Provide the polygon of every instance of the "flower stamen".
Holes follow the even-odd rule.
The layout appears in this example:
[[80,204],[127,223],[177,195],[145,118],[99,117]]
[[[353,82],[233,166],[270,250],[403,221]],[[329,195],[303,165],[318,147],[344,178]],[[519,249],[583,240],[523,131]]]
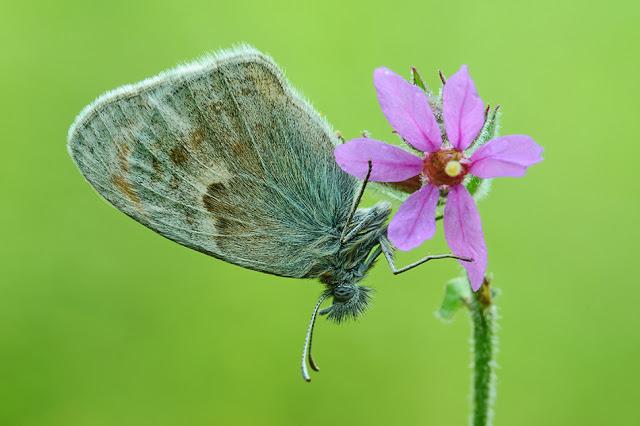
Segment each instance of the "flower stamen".
[[462,166],[460,162],[455,160],[451,160],[446,163],[445,168],[445,172],[448,176],[452,177],[456,177],[459,176],[462,171]]
[[436,186],[440,186],[444,185],[449,186],[460,184],[467,172],[464,154],[454,149],[442,149],[438,151],[430,153],[424,158],[423,175],[425,175],[430,183]]

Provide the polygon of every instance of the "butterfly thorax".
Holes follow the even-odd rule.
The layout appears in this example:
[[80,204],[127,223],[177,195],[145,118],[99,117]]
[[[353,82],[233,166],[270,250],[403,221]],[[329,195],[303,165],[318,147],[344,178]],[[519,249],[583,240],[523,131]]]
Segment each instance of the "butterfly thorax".
[[347,233],[356,230],[348,239],[339,244],[339,248],[335,253],[324,258],[318,265],[324,270],[318,275],[321,281],[326,287],[325,293],[333,298],[332,306],[324,310],[328,318],[339,322],[349,318],[356,318],[366,310],[371,297],[372,288],[357,285],[366,275],[373,265],[377,256],[372,255],[372,250],[380,244],[380,239],[385,238],[386,230],[386,221],[391,211],[389,203],[379,203],[372,207],[365,209],[359,209],[354,216]]

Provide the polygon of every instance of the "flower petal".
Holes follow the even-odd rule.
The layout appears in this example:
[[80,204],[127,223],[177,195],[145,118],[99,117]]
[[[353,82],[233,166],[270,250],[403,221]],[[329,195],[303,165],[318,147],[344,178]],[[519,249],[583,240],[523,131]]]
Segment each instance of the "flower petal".
[[458,256],[473,258],[473,262],[458,261],[466,269],[471,286],[475,292],[479,289],[483,281],[486,270],[487,254],[479,213],[472,197],[463,185],[457,185],[450,188],[444,212],[444,227],[446,240],[453,253]]
[[446,131],[448,139],[457,150],[464,151],[476,137],[482,128],[484,123],[485,115],[483,102],[478,94],[473,81],[468,74],[467,66],[463,65],[460,69],[447,80],[444,86],[443,93],[443,113]]
[[423,166],[423,159],[398,147],[375,140],[366,138],[357,138],[337,146],[334,151],[337,164],[346,172],[360,179],[364,179],[368,170],[368,161],[372,162],[370,181],[396,182],[405,180],[420,174]]
[[426,240],[432,238],[436,230],[435,217],[436,208],[439,197],[439,189],[433,185],[427,184],[419,190],[410,195],[400,207],[388,226],[388,237],[395,247],[401,250],[407,251],[417,247]]
[[399,135],[415,148],[424,152],[438,151],[442,143],[440,131],[434,115],[430,107],[425,93],[417,86],[411,84],[399,75],[385,67],[375,69],[374,76],[374,84],[376,88],[379,103],[386,118]]
[[536,144],[532,138],[526,135],[508,135],[491,140],[477,149],[471,157],[470,160],[472,164],[470,168],[471,173],[481,178],[490,178],[507,176],[512,177],[520,177],[524,175],[528,167],[542,161],[542,156],[543,148]]

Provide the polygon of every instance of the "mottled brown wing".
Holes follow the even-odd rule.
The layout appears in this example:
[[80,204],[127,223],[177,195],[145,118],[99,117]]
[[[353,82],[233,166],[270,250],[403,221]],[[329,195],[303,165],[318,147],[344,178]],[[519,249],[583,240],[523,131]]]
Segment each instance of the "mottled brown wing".
[[335,135],[327,123],[290,86],[272,59],[251,48],[243,47],[215,55],[161,74],[138,84],[122,87],[99,98],[79,115],[69,132],[68,147],[73,159],[92,186],[113,205],[139,222],[178,243],[235,264],[273,274],[295,277],[307,276],[321,255],[325,255],[328,238],[339,234],[354,196],[356,181],[337,168],[333,156]]

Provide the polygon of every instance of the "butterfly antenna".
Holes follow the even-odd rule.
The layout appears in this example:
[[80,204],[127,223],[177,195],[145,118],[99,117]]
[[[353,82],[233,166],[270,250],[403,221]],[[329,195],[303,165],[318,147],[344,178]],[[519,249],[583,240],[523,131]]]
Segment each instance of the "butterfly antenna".
[[372,170],[372,163],[369,159],[368,164],[368,170],[363,182],[360,187],[359,191],[354,201],[344,226],[341,236],[340,242],[344,243],[346,239],[348,229],[355,213],[356,212],[365,190],[370,178]]
[[319,371],[319,368],[312,356],[312,340],[315,323],[320,306],[329,295],[324,292],[320,297],[314,308],[307,330],[302,357],[302,374],[305,381],[310,382],[311,380],[307,366],[307,359],[309,364],[314,371]]

